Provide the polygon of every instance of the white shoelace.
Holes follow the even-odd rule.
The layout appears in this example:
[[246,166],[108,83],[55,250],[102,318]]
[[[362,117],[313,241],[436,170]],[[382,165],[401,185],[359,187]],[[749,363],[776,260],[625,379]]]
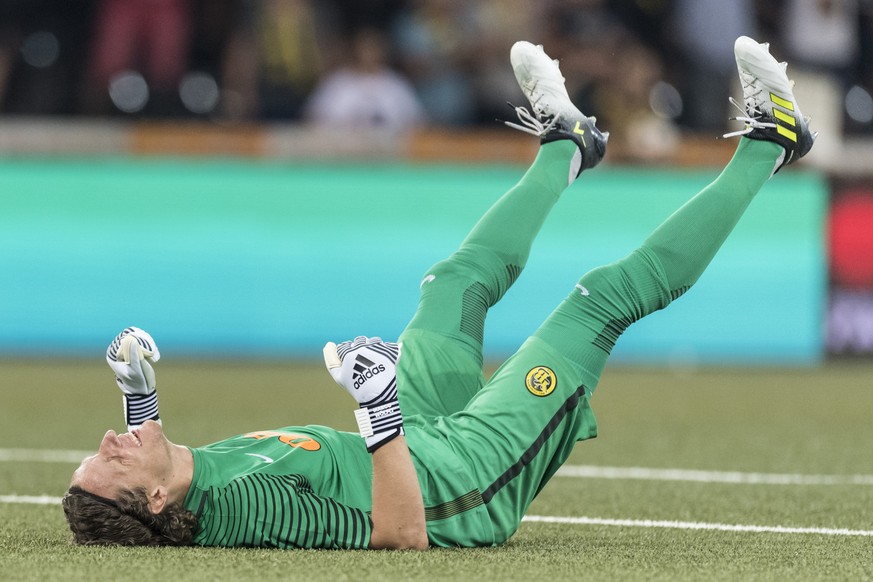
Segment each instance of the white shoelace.
[[744,115],[730,118],[731,121],[740,121],[746,124],[743,129],[727,133],[722,136],[724,138],[746,135],[757,129],[777,128],[776,123],[763,122],[751,116],[763,114],[758,106],[754,105],[747,108],[743,107],[736,99],[730,96],[729,101],[733,105]]
[[521,124],[514,123],[509,121],[504,121],[504,124],[510,127],[538,137],[542,137],[556,125],[559,120],[559,115],[553,116],[549,122],[545,123],[527,109],[519,105],[514,108]]

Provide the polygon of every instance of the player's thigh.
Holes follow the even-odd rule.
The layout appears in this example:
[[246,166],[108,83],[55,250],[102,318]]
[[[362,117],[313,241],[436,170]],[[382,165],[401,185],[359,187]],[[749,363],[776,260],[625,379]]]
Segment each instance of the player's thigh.
[[567,458],[577,441],[595,437],[597,431],[596,422],[588,402],[589,393],[576,366],[567,361],[557,350],[536,338],[531,338],[505,363],[473,398],[465,410],[446,420],[447,436],[456,452],[470,470],[495,523],[499,538],[506,538],[514,532],[529,504],[547,481]]
[[427,416],[444,416],[462,410],[483,384],[482,368],[484,324],[491,298],[486,286],[481,281],[482,275],[475,262],[475,257],[459,251],[449,259],[439,262],[429,270],[422,281],[420,297],[417,311],[400,338],[403,346],[398,368],[398,388],[404,413],[421,414]]
[[407,329],[401,336],[402,350],[397,369],[399,400],[404,414],[415,414],[427,417],[447,416],[463,409],[482,386],[484,381],[481,363],[465,345],[443,334],[421,329]]

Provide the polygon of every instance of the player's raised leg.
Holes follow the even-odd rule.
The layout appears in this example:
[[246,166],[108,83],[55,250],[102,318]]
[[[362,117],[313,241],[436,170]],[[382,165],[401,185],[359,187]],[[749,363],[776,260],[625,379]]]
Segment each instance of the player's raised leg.
[[[665,221],[628,257],[612,265],[596,269],[581,279],[579,287],[556,313],[556,322],[545,325],[536,335],[555,345],[561,345],[568,358],[578,363],[590,377],[585,381],[595,382],[615,341],[630,324],[651,312],[662,308],[687,291],[699,278],[760,189],[775,172],[805,155],[811,148],[815,137],[801,113],[786,72],[787,64],[778,62],[769,52],[769,45],[758,43],[747,37],[740,37],[735,44],[735,55],[744,94],[743,115],[737,118],[745,123],[745,128],[732,134],[742,136],[732,160],[717,178]],[[584,334],[574,333],[570,319],[587,328]]]
[[739,71],[744,83],[745,123],[752,129],[742,138],[734,157],[718,178],[665,221],[639,248],[620,261],[594,270],[583,276],[572,292],[523,346],[501,367],[471,401],[464,413],[450,418],[446,435],[457,432],[457,448],[476,471],[483,500],[496,524],[498,539],[512,535],[529,503],[572,451],[575,441],[596,436],[597,428],[588,402],[608,356],[620,334],[637,319],[664,307],[687,290],[699,277],[760,188],[776,170],[806,154],[814,139],[801,115],[783,67],[770,56],[765,46],[741,37],[735,47]]
[[462,409],[482,384],[482,345],[486,312],[502,297],[517,278],[526,264],[532,244],[544,221],[564,190],[585,170],[596,166],[603,157],[608,137],[595,127],[593,118],[585,116],[570,100],[557,62],[548,57],[541,47],[520,41],[511,48],[511,63],[520,86],[532,109],[516,108],[520,123],[507,124],[540,137],[542,145],[534,162],[518,183],[498,200],[479,221],[455,253],[429,270],[421,283],[421,296],[418,310],[401,338],[403,353],[398,370],[398,384],[404,409],[418,414],[443,415]]
[[787,64],[778,62],[769,52],[769,44],[760,44],[748,37],[740,37],[735,44],[735,55],[744,93],[744,105],[730,99],[744,114],[736,119],[745,122],[745,128],[726,136],[743,135],[733,159],[718,178],[666,221],[643,245],[656,253],[666,272],[671,293],[675,297],[682,293],[696,281],[734,227],[752,199],[771,176],[785,165],[795,162],[811,149],[815,136],[808,128],[808,120],[802,116],[787,75]]

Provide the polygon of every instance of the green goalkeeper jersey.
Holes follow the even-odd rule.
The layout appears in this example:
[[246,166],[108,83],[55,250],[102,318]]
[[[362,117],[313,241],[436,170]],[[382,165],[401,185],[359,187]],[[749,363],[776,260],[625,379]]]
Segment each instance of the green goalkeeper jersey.
[[198,515],[199,525],[194,541],[200,545],[233,547],[246,546],[289,548],[367,548],[372,527],[367,512],[371,504],[371,462],[357,435],[314,426],[291,427],[273,431],[259,431],[236,436],[204,447],[191,449],[194,460],[193,479],[184,506]]
[[[246,433],[207,446],[191,449],[194,460],[194,475],[184,505],[198,516],[199,523],[194,542],[206,546],[299,548],[368,548],[372,527],[369,513],[372,506],[372,460],[360,435],[320,426],[304,426]],[[495,540],[492,526],[477,488],[452,451],[418,419],[411,417],[407,423],[407,440],[420,483],[425,504],[428,534],[432,545],[492,545]]]

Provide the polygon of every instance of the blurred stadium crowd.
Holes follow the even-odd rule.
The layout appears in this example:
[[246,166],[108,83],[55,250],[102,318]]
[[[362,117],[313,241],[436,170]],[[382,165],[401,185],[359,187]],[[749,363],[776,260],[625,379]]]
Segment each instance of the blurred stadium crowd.
[[827,109],[851,135],[873,132],[873,0],[455,0],[0,0],[0,112],[7,115],[185,118],[255,121],[284,120],[402,130],[419,126],[471,127],[507,117],[506,98],[523,102],[507,62],[508,48],[520,38],[541,42],[560,60],[572,94],[586,113],[595,114],[610,131],[641,131],[647,127],[677,131],[719,131],[726,126],[728,96],[736,75],[731,46],[737,35],[748,34],[773,41],[775,55],[790,61],[792,77],[802,76],[820,103],[807,110]]

